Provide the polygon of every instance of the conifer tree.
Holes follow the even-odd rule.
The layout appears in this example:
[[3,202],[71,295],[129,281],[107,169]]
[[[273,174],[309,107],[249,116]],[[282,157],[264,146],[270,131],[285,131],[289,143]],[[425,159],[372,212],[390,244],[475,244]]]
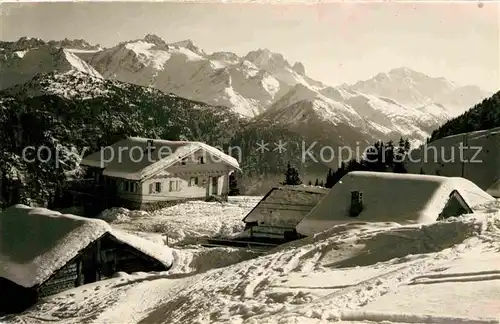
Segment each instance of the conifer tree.
[[406,158],[407,153],[405,147],[405,140],[401,137],[398,144],[398,148],[395,151],[393,167],[393,172],[398,173],[407,173],[407,171],[404,165],[404,162]]
[[411,147],[411,145],[408,138],[405,141],[404,146],[405,152],[408,153],[410,151]]
[[393,141],[388,141],[385,147],[384,155],[384,159],[383,163],[384,165],[384,169],[388,169],[387,168],[390,170],[393,169],[394,163],[394,159],[395,151],[393,143]]
[[331,188],[333,187],[335,174],[332,170],[331,168],[330,168],[327,175],[325,183],[325,187],[327,188]]
[[298,170],[296,168],[292,167],[290,163],[287,164],[287,169],[285,172],[285,181],[281,184],[288,185],[298,185],[302,184],[302,182],[300,178]]

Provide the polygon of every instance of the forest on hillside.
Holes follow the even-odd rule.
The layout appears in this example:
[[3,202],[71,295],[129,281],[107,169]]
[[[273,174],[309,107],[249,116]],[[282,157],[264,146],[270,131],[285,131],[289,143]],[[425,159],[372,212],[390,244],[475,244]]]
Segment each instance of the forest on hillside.
[[[258,141],[274,143],[283,138],[291,142],[301,143],[302,137],[278,125],[262,122],[255,122],[241,119],[226,107],[209,105],[189,100],[159,91],[135,85],[107,80],[101,82],[82,74],[59,76],[54,73],[36,77],[29,83],[0,92],[0,209],[17,203],[45,206],[55,198],[58,190],[66,181],[84,177],[78,162],[82,156],[114,143],[128,136],[137,136],[158,139],[201,141],[220,148],[230,154],[229,147],[240,148],[242,158],[240,165],[244,171],[243,178],[256,175],[279,174],[285,169],[288,161],[298,162],[301,156],[299,147],[289,146],[284,154],[275,154],[272,149],[262,154],[254,148]],[[75,96],[67,96],[73,89],[78,89]],[[57,89],[56,93],[47,93],[46,88]]]
[[463,114],[455,118],[450,120],[432,132],[429,142],[445,137],[462,133],[487,129],[489,129],[500,126],[500,90],[491,97],[486,99],[479,103]]
[[[355,171],[387,172],[400,173],[407,173],[404,162],[408,155],[411,148],[409,140],[401,137],[396,145],[392,140],[385,143],[382,141],[375,142],[372,146],[367,149],[362,157],[356,157],[344,162],[343,160],[336,170],[330,168],[324,180],[317,178],[314,183],[310,180],[307,184],[322,187],[331,188],[345,175],[350,172]],[[299,185],[303,184],[299,171],[288,162],[287,168],[284,174],[285,178],[281,185]]]

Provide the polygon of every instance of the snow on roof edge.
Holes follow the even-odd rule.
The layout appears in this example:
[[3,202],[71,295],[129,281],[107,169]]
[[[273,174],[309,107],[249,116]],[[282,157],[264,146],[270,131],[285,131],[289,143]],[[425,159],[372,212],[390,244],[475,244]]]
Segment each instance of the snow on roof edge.
[[120,242],[124,243],[133,247],[139,251],[161,262],[165,267],[170,268],[173,263],[173,250],[166,245],[162,245],[153,242],[141,237],[126,232],[121,230],[115,229],[111,229],[108,233]]
[[[345,208],[349,203],[348,193],[344,190],[363,190],[364,200],[367,204],[371,203],[372,207],[363,212],[360,217],[372,222],[383,221],[405,222],[414,221],[419,223],[434,222],[446,204],[451,193],[456,190],[471,209],[488,201],[495,199],[471,181],[464,178],[411,174],[399,174],[380,172],[357,171],[346,174],[332,189],[303,219],[296,227],[297,231],[304,235],[311,235],[320,228],[326,229],[338,223],[347,223],[353,221],[349,217],[339,216],[345,213]],[[391,201],[394,192],[378,188],[383,182],[377,184],[377,180],[388,181],[395,179],[404,180],[399,182],[405,190],[395,192],[400,196],[408,190],[414,191],[414,185],[422,186],[426,181],[425,196],[411,196],[397,208]],[[406,211],[408,204],[413,205],[410,212]],[[384,200],[388,205],[381,205],[380,199]]]
[[[2,245],[0,252],[0,276],[21,286],[28,288],[40,285],[46,281],[92,243],[107,234],[149,256],[157,260],[167,268],[171,268],[173,261],[172,249],[167,246],[163,246],[131,234],[112,229],[108,223],[101,219],[87,218],[70,214],[64,214],[44,208],[37,208],[19,204],[10,207],[0,212],[0,233],[17,233],[14,225],[18,224],[29,232],[22,231],[28,235],[34,231],[38,232],[44,228],[50,227],[49,237],[44,236],[41,243],[42,237],[35,235],[29,239]],[[47,246],[42,243],[51,244]]]
[[136,141],[145,142],[151,140],[161,145],[169,146],[170,145],[180,145],[172,154],[148,165],[138,171],[133,172],[106,170],[113,161],[103,164],[102,161],[102,149],[96,152],[92,153],[81,160],[80,164],[86,166],[104,168],[103,175],[128,179],[131,180],[142,180],[149,177],[160,170],[167,168],[189,155],[194,153],[199,150],[202,149],[210,155],[218,158],[238,170],[241,170],[239,163],[235,158],[223,152],[217,148],[201,142],[193,141],[174,141],[159,139],[151,139],[139,137],[127,137],[126,139],[116,142],[110,146],[120,146],[120,142],[124,146],[131,145],[130,141]]
[[271,188],[257,204],[257,205],[248,212],[242,220],[244,223],[256,221],[254,220],[247,220],[252,217],[252,215],[262,204],[266,203],[266,200],[277,190],[288,190],[300,192],[305,192],[311,194],[321,194],[326,195],[330,189],[322,187],[314,186],[308,186],[303,184],[301,185],[284,185],[276,187]]

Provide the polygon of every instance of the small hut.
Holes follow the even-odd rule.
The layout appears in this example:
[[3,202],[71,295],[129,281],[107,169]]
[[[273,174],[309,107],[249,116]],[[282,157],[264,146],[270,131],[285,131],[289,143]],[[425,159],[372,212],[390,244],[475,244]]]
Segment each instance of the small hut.
[[404,224],[413,223],[430,223],[443,219],[473,212],[474,206],[494,200],[494,198],[470,181],[463,178],[453,178],[437,176],[377,172],[355,171],[345,175],[296,227],[298,233],[307,236],[321,232],[339,224],[354,222],[392,222]]
[[250,236],[253,238],[283,240],[293,239],[295,235],[295,227],[328,192],[328,188],[299,185],[297,186],[284,186],[271,189],[255,207],[243,220],[247,230],[250,230]]
[[108,278],[118,271],[129,273],[143,271],[167,271],[172,265],[173,259],[172,250],[166,246],[157,244],[124,232],[112,229],[105,221],[64,214],[42,208],[33,208],[22,205],[15,205],[4,210],[0,215],[0,313],[14,313],[22,311],[37,302],[39,298],[55,294],[71,288]]

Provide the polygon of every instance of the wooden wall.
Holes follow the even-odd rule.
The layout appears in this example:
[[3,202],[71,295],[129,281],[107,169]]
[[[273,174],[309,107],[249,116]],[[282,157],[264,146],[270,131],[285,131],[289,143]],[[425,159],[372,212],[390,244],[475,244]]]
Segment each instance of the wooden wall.
[[65,266],[54,273],[50,278],[40,285],[30,288],[24,288],[4,278],[0,278],[0,313],[17,313],[23,311],[35,303],[41,298],[59,293],[81,285],[94,282],[111,277],[115,272],[125,272],[127,273],[142,272],[165,271],[169,269],[159,261],[145,254],[126,244],[119,242],[111,234],[106,234],[83,250],[80,254],[68,262]]

